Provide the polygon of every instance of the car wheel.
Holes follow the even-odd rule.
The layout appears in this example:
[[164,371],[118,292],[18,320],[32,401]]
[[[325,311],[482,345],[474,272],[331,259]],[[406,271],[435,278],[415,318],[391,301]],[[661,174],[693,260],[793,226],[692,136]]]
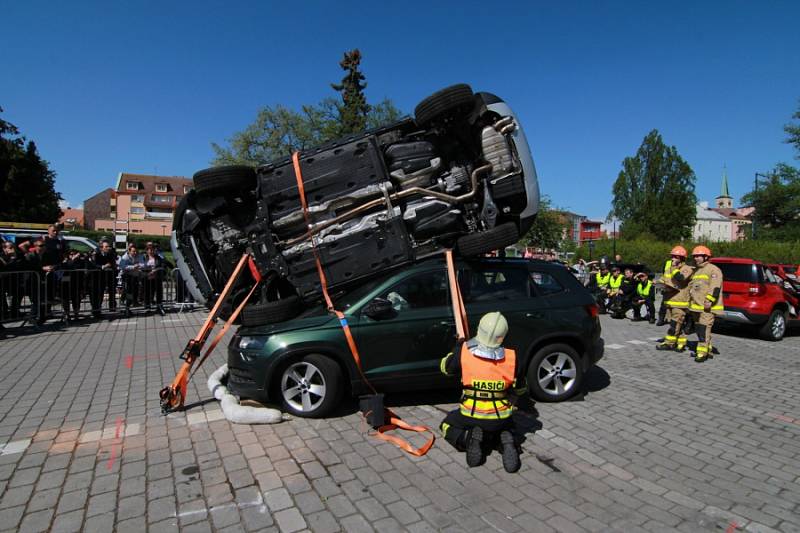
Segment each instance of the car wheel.
[[415,109],[415,115],[416,123],[421,126],[426,125],[434,121],[460,113],[469,113],[475,107],[475,100],[473,92],[470,86],[466,84],[457,84],[438,91],[425,99],[418,104]]
[[194,174],[193,178],[195,190],[200,194],[208,195],[221,194],[227,194],[255,189],[256,179],[255,170],[251,167],[240,165],[214,167],[200,171]]
[[457,249],[460,255],[465,256],[474,256],[484,254],[494,250],[503,249],[507,246],[516,243],[519,239],[518,229],[515,223],[509,222],[486,231],[467,235],[460,237],[457,241]]
[[296,416],[313,418],[325,416],[337,405],[342,388],[342,373],[336,362],[327,357],[316,354],[306,356],[301,360],[290,363],[282,372],[280,376],[280,396],[283,407],[288,412]]
[[759,333],[763,339],[771,341],[780,341],[784,337],[786,330],[786,315],[784,311],[776,309],[771,314],[768,320],[761,328]]
[[255,326],[285,321],[295,317],[299,314],[302,309],[302,302],[298,296],[291,296],[275,301],[252,304],[247,306],[242,310],[241,321],[242,325],[247,326]]
[[527,374],[528,386],[532,396],[539,401],[548,402],[557,402],[565,400],[570,397],[581,389],[583,377],[583,370],[580,358],[576,351],[570,346],[565,344],[553,344],[540,349],[534,356],[529,365]]

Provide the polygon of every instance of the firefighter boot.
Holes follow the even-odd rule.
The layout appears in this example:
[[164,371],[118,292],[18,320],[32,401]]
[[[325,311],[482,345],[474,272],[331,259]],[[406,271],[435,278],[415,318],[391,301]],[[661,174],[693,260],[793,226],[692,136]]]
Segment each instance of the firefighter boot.
[[483,450],[483,432],[481,427],[475,427],[471,429],[466,449],[466,461],[468,466],[475,467],[482,465],[486,461],[486,456]]
[[516,444],[513,434],[509,431],[502,431],[500,434],[500,438],[503,466],[506,472],[511,473],[517,472],[521,467],[521,463],[519,454],[519,450]]
[[681,335],[677,338],[677,342],[675,347],[675,351],[680,352],[684,352],[686,348],[687,341],[687,337],[683,335]]

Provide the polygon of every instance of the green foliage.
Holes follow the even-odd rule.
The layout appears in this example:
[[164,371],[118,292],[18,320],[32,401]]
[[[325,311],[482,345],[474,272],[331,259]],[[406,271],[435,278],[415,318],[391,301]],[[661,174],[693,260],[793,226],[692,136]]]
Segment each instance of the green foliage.
[[781,163],[770,173],[768,179],[760,181],[758,189],[750,192],[742,197],[742,203],[756,208],[754,214],[756,225],[757,239],[794,240],[800,238],[800,170],[791,166]]
[[338,106],[340,121],[340,134],[344,135],[358,132],[365,129],[367,122],[367,115],[370,109],[363,91],[366,87],[365,77],[359,69],[361,54],[358,48],[345,53],[340,65],[347,73],[340,84],[331,84],[332,88],[341,93],[342,104]]
[[561,242],[564,238],[566,223],[564,217],[560,214],[558,210],[553,209],[551,200],[548,196],[544,195],[540,198],[539,212],[532,226],[520,241],[520,245],[546,249],[556,249],[560,248]]
[[[279,105],[273,107],[267,106],[258,111],[255,121],[241,131],[234,133],[225,147],[212,142],[215,155],[211,162],[214,166],[237,164],[256,166],[287,156],[297,150],[303,151],[348,134],[368,128],[376,128],[399,120],[404,115],[388,98],[375,105],[368,105],[361,90],[367,85],[360,83],[364,78],[357,68],[360,55],[355,63],[351,60],[345,68],[348,55],[344,54],[343,69],[354,65],[354,70],[345,77],[342,84],[333,87],[341,87],[343,103],[332,97],[326,98],[317,104],[305,105],[298,111]],[[348,81],[352,75],[352,82]]]
[[[756,259],[768,263],[777,263],[800,264],[800,235],[796,235],[794,242],[781,242],[761,240],[753,241],[748,239],[733,242],[703,243],[711,249],[715,257],[740,257]],[[649,239],[618,239],[616,243],[617,254],[621,254],[625,263],[641,263],[646,265],[652,270],[656,271],[662,268],[672,247],[679,243],[670,241],[660,241]],[[604,255],[613,259],[612,251],[613,243],[610,239],[594,241],[595,247],[591,254],[592,260],[597,260]],[[588,246],[584,245],[577,249],[575,257],[588,260],[590,256]],[[692,248],[699,243],[683,242],[682,245],[691,253]]]
[[62,214],[58,204],[62,197],[55,190],[55,172],[50,169],[48,163],[41,158],[33,141],[27,141],[14,125],[0,119],[0,199],[0,220],[20,222],[43,223],[51,223],[57,221]]
[[652,235],[661,240],[672,240],[689,237],[696,218],[695,174],[687,162],[682,159],[675,147],[666,146],[657,130],[653,130],[646,136],[634,157],[626,157],[622,164],[623,168],[613,186],[613,208],[611,214],[622,221],[621,231],[628,237]]
[[[788,135],[786,142],[793,145],[798,152],[798,153],[795,157],[800,160],[800,123],[789,123],[784,126],[784,132]],[[792,119],[796,120],[800,120],[800,105],[799,109],[793,114]]]

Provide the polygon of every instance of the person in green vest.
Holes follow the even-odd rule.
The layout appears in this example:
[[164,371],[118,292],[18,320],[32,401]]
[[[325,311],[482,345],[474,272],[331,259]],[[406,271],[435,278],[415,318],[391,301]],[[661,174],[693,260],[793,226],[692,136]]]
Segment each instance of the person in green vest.
[[641,272],[636,275],[637,281],[636,292],[633,303],[633,316],[632,321],[636,322],[645,320],[641,316],[641,308],[644,304],[647,310],[647,319],[651,325],[655,322],[655,308],[654,304],[655,296],[655,290],[652,282],[646,272]]
[[602,257],[599,263],[599,271],[590,276],[588,288],[594,296],[599,309],[599,314],[605,314],[606,310],[608,295],[608,288],[611,277],[609,270],[608,258]]

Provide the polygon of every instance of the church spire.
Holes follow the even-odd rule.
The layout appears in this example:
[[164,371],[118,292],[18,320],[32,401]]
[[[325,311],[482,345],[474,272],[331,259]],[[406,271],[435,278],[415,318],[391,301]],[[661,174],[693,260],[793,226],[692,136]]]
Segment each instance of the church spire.
[[732,198],[729,193],[727,173],[727,168],[725,164],[723,168],[721,190],[721,194],[716,199],[716,204],[717,208],[732,208]]

